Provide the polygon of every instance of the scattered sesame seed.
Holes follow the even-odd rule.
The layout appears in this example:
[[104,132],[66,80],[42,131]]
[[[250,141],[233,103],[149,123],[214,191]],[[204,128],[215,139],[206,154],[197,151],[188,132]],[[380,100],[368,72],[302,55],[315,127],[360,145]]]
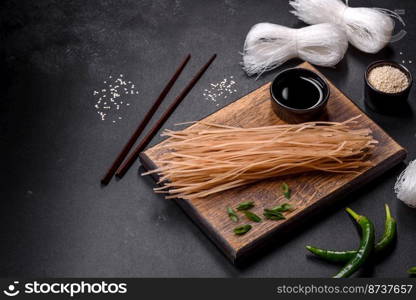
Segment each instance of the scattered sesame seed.
[[[235,77],[234,76],[230,76],[227,78],[225,78],[219,82],[215,83],[210,83],[210,87],[206,89],[204,89],[203,94],[202,94],[205,99],[213,102],[217,102],[222,99],[223,100],[227,99],[227,98],[238,90],[235,88],[236,82],[231,79]],[[219,106],[219,103],[216,103],[216,106]]]
[[[120,74],[119,76],[114,77],[115,79],[111,80],[105,80],[102,82],[106,85],[98,90],[93,90],[92,94],[97,100],[94,104],[94,108],[96,109],[97,113],[102,121],[106,120],[107,114],[116,114],[116,111],[120,111],[123,102],[115,99],[125,100],[122,97],[132,97],[129,95],[138,95],[139,92],[135,84],[131,81],[124,80],[124,75]],[[118,119],[121,120],[123,116],[117,115],[111,117],[111,119]],[[122,93],[121,89],[125,91],[125,96],[120,95],[124,93]],[[107,78],[112,79],[114,76],[110,75]],[[125,103],[125,106],[130,106],[130,103]],[[112,123],[116,123],[116,120],[112,120]],[[128,83],[130,88],[127,88],[127,83]]]

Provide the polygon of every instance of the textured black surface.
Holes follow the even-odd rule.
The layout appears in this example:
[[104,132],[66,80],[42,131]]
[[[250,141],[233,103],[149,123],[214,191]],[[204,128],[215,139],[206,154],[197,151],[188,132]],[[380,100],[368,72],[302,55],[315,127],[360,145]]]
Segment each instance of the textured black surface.
[[[256,258],[251,264],[237,268],[228,261],[175,204],[152,193],[152,179],[140,177],[137,172],[138,163],[121,181],[112,181],[108,187],[102,188],[98,181],[178,64],[189,51],[193,57],[163,107],[167,105],[201,65],[215,52],[219,57],[164,127],[172,127],[174,123],[200,119],[272,79],[275,71],[255,80],[244,75],[239,64],[241,51],[246,33],[253,24],[266,21],[297,27],[303,26],[289,11],[287,1],[226,0],[222,1],[169,0],[151,1],[12,1],[2,0],[1,5],[1,79],[2,94],[0,102],[1,195],[0,276],[78,276],[271,277],[322,277],[332,275],[338,267],[321,262],[307,255],[303,245],[309,244],[342,249],[357,246],[357,233],[341,207],[348,205],[373,219],[380,233],[384,217],[383,204],[389,203],[399,223],[399,240],[393,253],[373,269],[360,272],[359,276],[406,277],[405,269],[416,264],[415,246],[416,212],[395,199],[393,188],[396,177],[404,165],[399,166],[326,212],[267,253]],[[319,69],[359,105],[363,106],[363,72],[369,63],[378,59],[406,60],[406,64],[413,73],[415,64],[416,3],[412,0],[400,1],[364,1],[352,0],[350,6],[366,5],[404,10],[407,36],[376,55],[363,54],[350,46],[347,56],[335,69]],[[136,84],[140,94],[128,98],[131,106],[120,111],[121,120],[114,124],[109,120],[101,121],[94,107],[97,98],[91,94],[102,87],[102,82],[110,75],[122,74]],[[414,88],[410,96],[411,109],[402,117],[383,116],[371,113],[372,118],[410,152],[408,160],[416,157]],[[228,76],[234,76],[237,92],[219,102],[220,106],[203,98],[204,89]],[[287,63],[284,67],[300,63],[295,60]],[[152,143],[160,141],[158,136]]]

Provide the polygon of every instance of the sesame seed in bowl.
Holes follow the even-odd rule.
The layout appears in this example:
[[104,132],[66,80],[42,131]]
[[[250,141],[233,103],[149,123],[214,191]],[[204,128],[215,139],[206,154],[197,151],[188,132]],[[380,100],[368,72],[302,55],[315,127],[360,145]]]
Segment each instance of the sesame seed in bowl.
[[375,111],[388,114],[393,113],[401,108],[408,105],[407,100],[412,84],[412,76],[409,70],[402,65],[392,61],[376,61],[368,66],[364,76],[365,84],[365,104],[371,109]]

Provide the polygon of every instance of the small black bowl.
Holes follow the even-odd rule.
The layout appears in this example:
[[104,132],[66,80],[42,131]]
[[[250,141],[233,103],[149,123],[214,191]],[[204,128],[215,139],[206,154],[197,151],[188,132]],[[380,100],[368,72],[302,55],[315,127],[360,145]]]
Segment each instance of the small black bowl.
[[[310,70],[302,68],[290,68],[280,72],[271,83],[270,88],[272,109],[279,118],[289,123],[300,123],[312,120],[322,119],[322,115],[326,112],[326,106],[330,93],[328,85],[324,79],[316,73]],[[306,78],[313,81],[314,85],[321,96],[319,101],[311,105],[300,108],[296,107],[291,107],[289,102],[282,99],[279,90],[290,82],[296,82],[302,78]],[[305,92],[304,98],[307,102],[312,96]]]
[[[407,68],[402,65],[395,62],[391,61],[382,60],[371,63],[368,67],[364,75],[365,87],[365,102],[366,106],[375,111],[380,112],[386,114],[393,114],[401,111],[403,107],[407,107],[407,100],[413,81],[412,76],[410,72]],[[379,90],[372,86],[368,79],[368,75],[374,68],[387,65],[394,67],[400,70],[408,77],[409,83],[407,87],[403,91],[396,93],[387,93]]]

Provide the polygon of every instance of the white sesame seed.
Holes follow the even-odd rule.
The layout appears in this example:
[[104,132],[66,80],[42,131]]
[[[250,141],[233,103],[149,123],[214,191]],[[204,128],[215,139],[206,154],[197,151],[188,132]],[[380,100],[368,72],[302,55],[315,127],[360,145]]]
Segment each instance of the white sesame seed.
[[[202,94],[205,99],[213,102],[217,102],[222,99],[227,99],[229,95],[230,95],[237,91],[234,86],[237,83],[233,80],[234,76],[229,76],[216,83],[210,83],[210,87],[205,89],[204,90]],[[219,103],[216,103],[216,106],[219,106]]]
[[[118,76],[116,76],[114,81],[103,80],[103,83],[107,85],[101,89],[92,91],[93,96],[99,95],[97,102],[93,104],[101,120],[106,120],[107,113],[111,116],[112,119],[119,118],[117,119],[122,119],[120,115],[111,115],[116,114],[116,111],[120,110],[123,103],[123,101],[118,101],[115,99],[123,99],[122,92],[117,91],[120,86],[124,89],[125,94],[139,94],[139,90],[135,89],[135,84],[131,81],[123,80],[125,75],[121,74]],[[126,106],[130,106],[130,103],[124,103]],[[108,78],[113,78],[113,76],[109,74]],[[126,87],[128,83],[130,88]],[[115,120],[111,121],[115,124]],[[100,103],[103,102],[103,104]],[[106,113],[103,112],[106,111]]]

